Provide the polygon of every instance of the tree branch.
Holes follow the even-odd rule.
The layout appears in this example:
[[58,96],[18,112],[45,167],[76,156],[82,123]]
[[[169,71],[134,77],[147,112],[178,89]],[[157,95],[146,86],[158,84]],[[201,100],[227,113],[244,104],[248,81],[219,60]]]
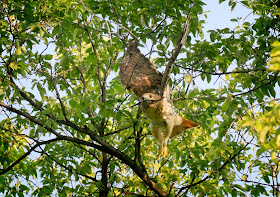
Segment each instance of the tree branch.
[[66,136],[60,136],[61,141],[62,140],[65,140],[80,144],[86,145],[97,149],[101,151],[109,154],[118,158],[119,159],[133,170],[137,175],[140,179],[142,179],[145,184],[149,186],[149,188],[155,192],[158,196],[166,196],[166,193],[154,183],[143,169],[137,165],[136,161],[133,160],[123,153],[117,149],[116,149],[107,143],[103,141],[103,144],[101,145],[97,145],[97,144],[85,141],[79,139]]
[[[20,111],[14,108],[3,103],[0,103],[0,107],[1,105],[10,111],[12,111],[16,113],[24,116],[33,122],[45,128],[56,135],[60,135],[52,129],[50,127],[44,126],[44,124],[38,120],[34,118],[29,114],[25,112]],[[54,114],[48,113],[46,116],[60,124],[63,124],[71,127],[77,130],[78,127],[80,132],[82,132],[91,136],[95,134],[94,133],[92,130],[88,129],[87,130],[83,129],[82,129],[73,123],[69,120],[58,120]],[[10,79],[10,80],[15,88],[15,89],[19,91],[21,96],[29,102],[32,106],[41,111],[44,111],[45,109],[34,101],[24,92],[16,85],[11,76]]]
[[[182,187],[177,194],[176,197],[178,197],[183,190],[188,189],[191,187],[195,186],[205,181],[209,178],[214,174],[220,171],[236,157],[251,143],[251,142],[252,141],[248,142],[237,152],[232,156],[225,161],[223,165],[219,168],[217,169],[219,170],[213,171],[209,174],[211,175],[207,175],[205,178],[194,183],[189,184],[189,185]],[[191,181],[193,182],[193,180]]]
[[244,180],[246,181],[240,180],[236,180],[239,181],[248,183],[252,183],[258,185],[270,186],[271,187],[275,190],[279,192],[280,192],[280,189],[277,187],[280,185],[275,184],[261,183],[256,181]]
[[199,72],[212,75],[219,75],[217,76],[223,75],[237,73],[246,73],[258,71],[265,71],[266,69],[257,68],[253,69],[244,69],[236,70],[225,72],[214,72],[216,71],[211,72],[198,69],[196,69],[185,67],[178,65],[174,65],[179,67],[180,67],[180,68],[189,70],[197,72]]
[[279,72],[278,70],[275,74],[275,76],[270,80],[269,81],[258,86],[253,88],[254,89],[249,90],[245,92],[237,93],[239,94],[232,95],[233,97],[238,96],[249,93],[258,89],[269,84],[277,79]]
[[58,99],[61,106],[61,107],[63,114],[64,117],[67,122],[68,120],[65,107],[61,99],[59,92],[57,88],[56,83],[54,79],[54,78],[51,77],[51,81],[55,89],[56,94],[57,98]]
[[104,134],[104,136],[108,136],[111,135],[116,134],[122,131],[132,127],[134,125],[129,125],[127,126],[126,126],[122,128],[116,130],[109,133]]
[[0,101],[0,106],[1,106],[7,109],[8,111],[13,112],[26,118],[32,122],[46,129],[58,137],[61,135],[62,134],[60,134],[51,128],[47,126],[42,122],[36,119],[29,114],[25,112],[23,112],[14,108],[11,106],[9,106],[1,102]]
[[31,148],[24,154],[8,167],[6,169],[2,169],[0,172],[0,175],[2,175],[9,171],[10,170],[21,161],[25,158],[33,151],[38,147],[42,145],[51,143],[52,142],[60,140],[58,139],[60,138],[55,138],[53,139],[41,142],[39,142]]
[[[55,158],[51,156],[43,150],[40,152],[44,154],[60,166],[72,173],[73,173],[73,169],[70,167],[65,165],[60,162]],[[78,174],[95,182],[97,181],[96,178],[94,178],[85,174],[83,174],[80,172],[75,172]]]
[[[246,94],[247,94],[256,90],[271,83],[272,82],[273,82],[277,79],[279,72],[280,71],[276,72],[274,77],[270,80],[269,81],[251,89],[247,91],[231,95],[233,97],[240,96]],[[180,97],[172,100],[174,102],[187,99],[204,99],[209,100],[220,101],[225,99],[228,97],[211,98],[213,97],[187,97],[189,98],[184,97]]]
[[140,166],[147,175],[147,173],[146,168],[143,163],[142,161],[141,154],[141,139],[142,135],[143,127],[142,127],[138,129],[137,128],[137,123],[139,120],[140,114],[141,112],[139,108],[137,113],[136,120],[137,121],[135,121],[133,126],[135,138],[135,159],[134,159]]
[[166,88],[168,85],[168,80],[172,71],[174,61],[175,61],[178,56],[181,49],[186,40],[187,36],[189,32],[190,24],[190,20],[191,16],[190,15],[190,11],[192,7],[192,5],[191,4],[187,15],[186,21],[183,28],[181,32],[178,40],[176,44],[171,57],[168,62],[166,66],[165,71],[162,78],[161,85],[161,97],[163,97],[164,92]]
[[46,129],[52,133],[57,136],[58,139],[63,140],[71,141],[72,142],[89,146],[101,151],[109,154],[118,158],[119,159],[133,170],[138,176],[138,177],[142,179],[144,183],[148,185],[157,195],[162,196],[166,196],[166,193],[153,182],[145,171],[133,160],[126,155],[103,140],[99,136],[95,135],[94,134],[92,130],[91,130],[87,127],[84,128],[80,127],[69,121],[59,120],[57,120],[57,122],[62,123],[74,129],[83,133],[89,134],[92,140],[98,143],[98,144],[81,140],[79,139],[61,135],[51,128],[47,126],[40,121],[36,119],[29,114],[16,109],[1,102],[0,101],[0,105],[10,111],[23,116],[30,120],[32,122]]

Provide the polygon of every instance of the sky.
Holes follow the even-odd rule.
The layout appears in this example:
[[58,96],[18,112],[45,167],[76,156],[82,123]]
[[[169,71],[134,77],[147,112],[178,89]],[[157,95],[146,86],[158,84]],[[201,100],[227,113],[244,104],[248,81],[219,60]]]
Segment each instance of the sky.
[[[205,20],[205,24],[203,24],[203,28],[204,38],[205,39],[210,41],[209,33],[207,31],[211,30],[227,28],[232,29],[236,28],[238,25],[242,25],[244,22],[248,22],[252,23],[256,17],[256,16],[253,15],[252,11],[239,3],[238,3],[233,11],[231,11],[231,7],[228,5],[228,1],[222,2],[224,3],[219,4],[219,0],[207,0],[209,1],[204,1],[206,4],[203,9],[204,13],[201,17],[203,18],[199,18]],[[217,88],[224,85],[221,82],[224,80],[216,80],[220,77],[216,76],[212,76],[210,83],[207,82],[200,79],[196,79],[197,88],[200,89]],[[236,19],[239,18],[239,22],[234,22],[230,20],[232,19]],[[198,37],[195,39],[199,39]],[[207,17],[204,16],[207,15]]]
[[[220,4],[218,0],[209,0],[204,2],[208,2],[206,6],[204,8],[204,12],[209,11],[211,12],[207,12],[208,19],[205,19],[206,23],[204,26],[204,29],[205,39],[209,38],[209,36],[207,36],[207,31],[209,30],[226,28],[227,27],[231,29],[235,29],[238,25],[241,25],[245,22],[248,22],[253,23],[257,16],[254,16],[251,10],[242,5],[238,3],[237,4],[234,10],[231,13],[231,9],[228,5],[228,2],[226,1]],[[276,97],[280,97],[280,88],[277,84],[276,87]],[[232,22],[231,19],[237,18],[241,16],[240,23],[240,24],[236,22]],[[214,84],[207,84],[206,82],[204,87],[208,87]]]
[[241,17],[241,23],[246,22],[253,22],[255,17],[253,15],[249,9],[242,5],[238,3],[233,11],[231,13],[231,9],[228,5],[227,1],[220,4],[218,0],[209,0],[205,2],[208,2],[206,6],[204,7],[204,11],[211,11],[207,13],[208,17],[206,20],[207,23],[204,25],[205,29],[205,31],[212,29],[225,28],[227,27],[231,29],[236,27],[238,24],[235,22],[229,21],[234,18]]

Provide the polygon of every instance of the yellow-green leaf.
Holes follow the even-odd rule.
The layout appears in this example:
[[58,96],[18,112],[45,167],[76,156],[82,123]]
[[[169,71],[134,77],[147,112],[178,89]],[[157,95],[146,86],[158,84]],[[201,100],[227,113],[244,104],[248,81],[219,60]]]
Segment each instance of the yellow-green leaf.
[[15,52],[15,55],[21,55],[22,53],[21,48],[17,48]]
[[280,64],[279,63],[275,63],[271,65],[267,68],[269,69],[267,70],[276,71],[280,70]]
[[184,75],[185,79],[185,81],[189,84],[190,84],[192,80],[192,76],[190,75]]

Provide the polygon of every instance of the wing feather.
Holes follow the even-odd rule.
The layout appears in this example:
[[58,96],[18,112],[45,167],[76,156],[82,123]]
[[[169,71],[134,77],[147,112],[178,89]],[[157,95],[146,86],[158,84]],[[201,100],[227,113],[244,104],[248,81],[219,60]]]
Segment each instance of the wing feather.
[[155,66],[151,63],[149,59],[144,56],[137,47],[137,43],[133,40],[132,40],[124,55],[124,56],[120,64],[120,74],[121,82],[125,87],[134,92],[137,96],[141,96],[145,93],[150,93],[159,94],[161,85],[162,78],[162,74],[156,70]]

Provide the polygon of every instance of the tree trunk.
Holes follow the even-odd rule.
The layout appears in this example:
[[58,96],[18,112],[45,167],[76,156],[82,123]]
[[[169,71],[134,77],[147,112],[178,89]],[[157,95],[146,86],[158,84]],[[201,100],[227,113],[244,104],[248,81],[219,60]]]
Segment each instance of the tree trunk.
[[108,183],[108,167],[109,161],[107,153],[103,153],[105,152],[101,153],[103,154],[102,167],[101,171],[102,175],[101,179],[102,187],[100,189],[99,197],[107,197],[108,195],[109,190]]

